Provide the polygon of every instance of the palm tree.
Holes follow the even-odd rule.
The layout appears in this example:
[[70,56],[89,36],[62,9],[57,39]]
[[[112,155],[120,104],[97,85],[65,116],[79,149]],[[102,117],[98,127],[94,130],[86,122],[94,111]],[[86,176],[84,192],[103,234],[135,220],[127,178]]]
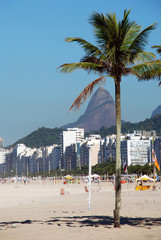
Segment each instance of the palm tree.
[[[161,45],[155,45],[153,46],[152,47],[152,48],[156,48],[156,52],[161,55]],[[160,86],[161,84],[161,80],[160,79],[161,75],[159,73],[158,77],[159,81],[160,81],[158,85]]]
[[121,114],[120,91],[120,84],[123,76],[132,75],[136,76],[140,80],[150,79],[155,77],[155,75],[161,72],[160,68],[161,64],[160,60],[155,60],[155,55],[150,52],[145,52],[144,49],[147,43],[148,37],[151,30],[155,29],[155,23],[141,31],[141,26],[132,21],[131,23],[129,20],[130,11],[124,10],[123,20],[118,22],[115,13],[110,13],[105,15],[94,12],[89,19],[89,23],[93,26],[96,39],[97,46],[94,45],[81,38],[73,37],[75,38],[66,38],[66,42],[76,42],[82,47],[85,52],[85,56],[77,63],[68,63],[64,64],[59,67],[60,71],[66,73],[70,73],[77,69],[81,69],[85,70],[89,73],[94,73],[100,76],[92,82],[84,89],[71,106],[70,110],[74,107],[79,108],[81,105],[92,92],[95,86],[104,82],[107,77],[113,78],[115,86],[115,95],[116,117],[116,176],[115,184],[116,188],[115,195],[114,223],[114,227],[120,227],[121,190],[121,156],[120,152],[121,124]]

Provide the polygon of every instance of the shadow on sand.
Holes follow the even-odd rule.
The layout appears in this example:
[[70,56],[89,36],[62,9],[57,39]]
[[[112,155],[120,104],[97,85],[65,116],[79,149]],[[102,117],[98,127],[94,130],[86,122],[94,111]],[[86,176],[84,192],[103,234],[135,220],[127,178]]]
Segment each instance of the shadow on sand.
[[[108,216],[75,216],[71,217],[65,216],[67,217],[59,217],[51,218],[51,219],[47,221],[35,220],[15,221],[9,222],[0,222],[0,227],[5,227],[3,226],[9,227],[15,224],[30,224],[35,223],[52,225],[56,224],[56,225],[60,226],[65,224],[68,227],[97,227],[112,228],[113,226],[113,218]],[[150,228],[153,226],[161,226],[161,218],[143,218],[139,217],[135,218],[125,217],[121,217],[121,225],[127,225],[137,227],[146,228]]]

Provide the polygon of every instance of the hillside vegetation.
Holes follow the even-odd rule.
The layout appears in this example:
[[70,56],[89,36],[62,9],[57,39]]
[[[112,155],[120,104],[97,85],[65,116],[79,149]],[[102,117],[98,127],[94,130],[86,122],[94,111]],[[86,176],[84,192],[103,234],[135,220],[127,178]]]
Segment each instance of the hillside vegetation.
[[39,129],[33,132],[27,136],[19,140],[11,146],[14,146],[18,144],[19,143],[24,143],[27,147],[34,148],[38,148],[44,146],[49,146],[55,144],[59,144],[59,138],[60,134],[63,130],[60,128],[56,128],[52,129],[43,127],[41,128],[37,128]]
[[[133,123],[127,122],[123,124],[122,125],[121,130],[122,134],[128,133],[132,133],[135,130],[143,130],[148,131],[155,130],[157,135],[157,136],[161,136],[161,114],[160,114],[148,119],[147,119],[144,121],[137,123]],[[116,129],[115,126],[113,126],[109,128],[102,127],[99,131],[92,131],[86,135],[88,135],[94,133],[96,134],[100,134],[102,138],[103,138],[108,135],[114,134],[116,133]]]

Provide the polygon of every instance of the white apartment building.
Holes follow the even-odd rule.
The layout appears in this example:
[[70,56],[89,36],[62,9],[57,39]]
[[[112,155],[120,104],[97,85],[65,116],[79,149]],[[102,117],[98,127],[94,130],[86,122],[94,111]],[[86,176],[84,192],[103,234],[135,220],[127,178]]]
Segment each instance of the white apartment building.
[[4,148],[1,148],[0,146],[0,173],[3,173],[5,171],[4,168],[5,170],[4,166],[6,159],[6,154],[10,151]]
[[89,137],[84,140],[84,144],[81,146],[80,161],[82,166],[85,165],[89,165],[89,148],[91,151],[91,166],[93,166],[97,164],[98,164],[98,156],[100,149],[100,143],[102,140],[100,136],[101,135],[90,135]]
[[[122,134],[121,139],[121,163],[123,164],[126,162],[127,165],[143,165],[149,162],[150,162],[151,142],[152,138],[151,132],[145,132],[146,136],[143,136],[141,131],[134,131],[134,133],[132,134],[128,134],[124,136]],[[116,156],[116,135],[113,135],[106,137],[103,142],[101,142],[100,146],[99,159],[99,163],[101,163],[107,161],[115,160]]]
[[85,140],[84,140],[91,150],[91,159],[92,163],[91,161],[92,166],[95,166],[93,165],[98,164],[98,154],[100,150],[100,142],[104,141],[102,140],[100,135],[96,134],[91,134],[91,136],[90,134],[88,138],[87,136]]
[[84,138],[84,129],[76,128],[67,128],[67,131],[63,131],[62,135],[63,151],[64,154],[66,147],[71,145],[72,144],[83,142]]
[[51,154],[50,159],[50,164],[51,162],[50,166],[50,170],[52,170],[59,169],[60,157],[60,146],[56,145],[55,144]]
[[32,149],[28,147],[23,144],[18,144],[17,147],[17,171],[18,175],[23,174],[29,175],[28,174],[29,172],[33,172],[33,164],[34,166],[32,159],[32,157],[34,153],[36,150],[36,148]]
[[9,151],[3,148],[0,148],[0,164],[3,164],[5,162],[6,158],[6,153]]
[[129,167],[130,164],[131,165],[144,165],[150,161],[150,157],[151,141],[150,139],[144,139],[140,136],[129,136],[127,140],[123,140],[121,143],[121,155],[122,165],[125,161]]
[[89,146],[91,151],[91,166],[96,166],[94,165],[98,164],[98,155],[100,148],[100,142],[95,143],[97,142],[93,143],[93,144]]
[[70,145],[79,143],[83,142],[84,138],[84,129],[78,128],[68,128],[67,131],[63,131],[61,135],[60,133],[60,143],[61,151],[60,162],[61,160],[60,164],[60,168],[65,168],[65,161],[64,156],[66,149],[66,147],[69,147]]
[[21,143],[23,144],[17,144],[16,150],[18,150],[16,152],[17,156],[22,153],[25,152],[25,151],[27,147],[26,148],[25,144]]

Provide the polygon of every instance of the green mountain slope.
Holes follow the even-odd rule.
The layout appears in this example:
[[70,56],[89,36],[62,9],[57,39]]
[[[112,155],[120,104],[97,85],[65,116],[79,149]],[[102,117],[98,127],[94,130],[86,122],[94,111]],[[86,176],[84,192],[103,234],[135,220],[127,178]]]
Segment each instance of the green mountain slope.
[[[122,124],[122,128],[121,130],[122,134],[127,133],[131,133],[135,130],[143,130],[148,131],[155,130],[157,134],[157,136],[161,136],[161,114],[160,114],[141,122],[135,123],[125,122],[127,123]],[[91,133],[100,134],[102,138],[108,135],[114,134],[116,133],[116,129],[115,126],[113,126],[109,128],[102,127],[100,130],[101,131],[94,131],[90,132],[91,135]],[[89,134],[89,133],[87,134],[88,136]]]
[[34,148],[38,148],[44,146],[49,146],[55,144],[59,144],[59,138],[60,134],[63,130],[60,128],[56,128],[52,129],[43,127],[33,132],[27,136],[19,140],[11,146],[14,146],[18,144],[19,143],[24,143],[27,147]]

